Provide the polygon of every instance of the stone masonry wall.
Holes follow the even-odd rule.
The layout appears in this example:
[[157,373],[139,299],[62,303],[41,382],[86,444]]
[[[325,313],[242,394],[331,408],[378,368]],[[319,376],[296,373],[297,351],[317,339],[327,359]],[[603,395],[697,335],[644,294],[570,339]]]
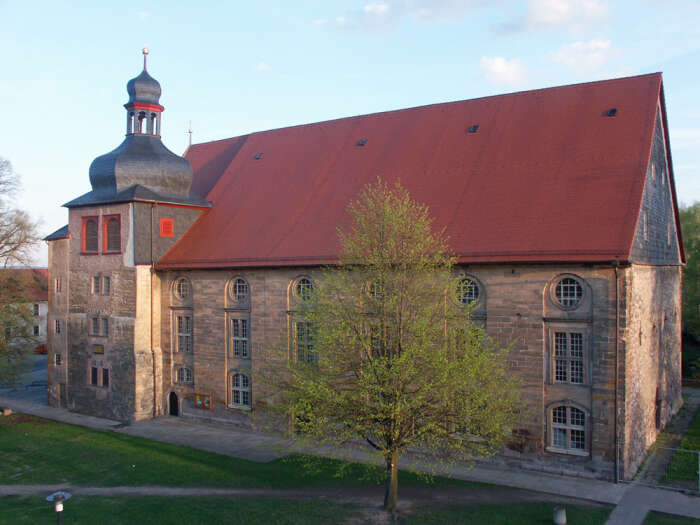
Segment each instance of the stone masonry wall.
[[[69,271],[69,254],[70,242],[68,238],[48,242],[49,282],[49,312],[47,325],[48,329],[47,338],[48,345],[47,366],[48,402],[50,406],[58,407],[65,404],[65,395],[68,376],[68,321]],[[61,332],[57,331],[57,321]]]
[[[133,255],[131,251],[131,208],[129,203],[103,207],[70,209],[69,217],[70,249],[68,343],[68,407],[81,412],[124,421],[131,420],[135,412],[134,399],[135,383],[134,334],[136,306],[136,272],[133,266]],[[113,254],[102,253],[102,215],[120,214],[121,223],[121,252]],[[82,254],[82,219],[86,216],[97,216],[99,220],[99,253],[94,255]],[[107,320],[107,334],[103,333],[101,326],[97,334],[92,334],[91,323],[94,318]],[[97,290],[93,288],[93,277],[109,278],[109,294],[104,290],[102,283]],[[97,370],[97,385],[91,384],[91,370],[94,366]],[[105,378],[103,370],[108,370],[108,384],[104,384]]]
[[[483,318],[489,335],[502,344],[514,343],[509,365],[522,380],[523,395],[529,410],[518,430],[519,439],[497,461],[544,470],[561,471],[612,478],[615,458],[615,274],[612,266],[494,265],[473,265],[458,269],[479,282],[482,305],[479,316]],[[161,272],[161,342],[163,353],[163,411],[167,413],[170,392],[177,394],[181,414],[191,417],[227,422],[248,428],[256,426],[255,415],[269,390],[263,381],[263,371],[271,358],[270,348],[285,348],[294,305],[288,290],[295,279],[305,274],[314,279],[315,271],[304,268]],[[586,378],[584,384],[560,384],[553,380],[553,333],[572,330],[585,334]],[[586,450],[582,453],[564,452],[551,446],[551,409],[562,404],[579,407],[586,415]],[[234,359],[227,348],[227,319],[250,316],[251,358]],[[564,275],[572,275],[584,285],[584,296],[578,308],[564,310],[554,303],[554,285]],[[237,370],[250,375],[253,404],[253,413],[230,406],[230,378]],[[182,312],[192,312],[194,349],[191,355],[176,351],[173,317]],[[228,284],[239,275],[250,285],[250,305],[232,305],[226,292]],[[185,302],[177,301],[172,286],[178,277],[186,277],[191,284],[191,297]],[[212,410],[196,409],[192,401],[195,394],[212,395]],[[175,370],[187,366],[193,373],[193,384],[177,384]]]
[[627,478],[631,478],[642,461],[649,446],[655,442],[658,433],[682,405],[681,388],[681,267],[666,267],[634,265],[627,270],[627,317],[622,325],[623,331],[621,335],[624,345],[624,419],[625,425],[622,459],[624,471],[620,473]]

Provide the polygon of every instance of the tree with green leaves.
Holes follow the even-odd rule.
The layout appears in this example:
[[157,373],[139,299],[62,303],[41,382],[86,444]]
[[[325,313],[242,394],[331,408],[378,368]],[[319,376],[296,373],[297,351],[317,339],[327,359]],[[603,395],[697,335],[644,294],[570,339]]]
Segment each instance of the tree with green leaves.
[[385,510],[396,511],[398,488],[397,469],[400,457],[410,449],[435,462],[465,460],[494,453],[508,441],[521,407],[517,380],[507,372],[506,360],[508,349],[500,348],[487,338],[482,327],[471,319],[474,282],[460,275],[443,233],[435,233],[428,208],[412,200],[407,191],[397,183],[393,188],[380,181],[367,186],[350,208],[351,227],[339,230],[341,249],[339,264],[325,270],[313,292],[295,314],[305,328],[305,334],[293,334],[292,339],[304,338],[304,349],[293,346],[287,370],[276,382],[280,388],[277,401],[294,423],[295,433],[323,442],[342,444],[361,440],[381,455],[386,466]]
[[700,339],[700,203],[697,202],[689,206],[682,206],[679,210],[680,220],[686,259],[686,265],[683,271],[683,297],[682,301],[683,307],[683,318],[684,330],[692,335],[697,339]]
[[32,325],[30,318],[31,314],[29,303],[33,301],[28,295],[28,286],[32,285],[8,268],[13,266],[26,265],[30,262],[31,250],[38,243],[37,225],[30,219],[27,213],[15,206],[14,199],[20,187],[19,177],[8,160],[0,157],[0,384],[14,381],[21,369],[26,356],[35,339],[29,330]]

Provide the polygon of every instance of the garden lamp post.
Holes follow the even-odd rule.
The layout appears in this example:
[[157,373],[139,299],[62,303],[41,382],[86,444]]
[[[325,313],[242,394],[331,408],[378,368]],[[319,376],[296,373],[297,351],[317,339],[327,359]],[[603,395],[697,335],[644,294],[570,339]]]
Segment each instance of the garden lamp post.
[[57,513],[57,524],[61,525],[61,516],[63,509],[63,505],[64,501],[70,499],[72,495],[70,493],[62,491],[58,491],[53,493],[46,498],[47,501],[54,503],[55,512]]

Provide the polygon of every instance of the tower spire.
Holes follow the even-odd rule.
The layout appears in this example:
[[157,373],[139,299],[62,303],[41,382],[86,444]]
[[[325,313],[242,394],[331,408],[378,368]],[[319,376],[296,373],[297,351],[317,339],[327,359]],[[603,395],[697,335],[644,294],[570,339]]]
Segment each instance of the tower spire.
[[144,59],[144,64],[143,68],[145,72],[147,69],[147,57],[149,53],[149,51],[147,47],[144,47],[142,50],[143,55]]
[[193,146],[192,145],[192,135],[193,131],[192,130],[192,122],[190,119],[189,123],[189,127],[188,131],[189,135],[189,147]]

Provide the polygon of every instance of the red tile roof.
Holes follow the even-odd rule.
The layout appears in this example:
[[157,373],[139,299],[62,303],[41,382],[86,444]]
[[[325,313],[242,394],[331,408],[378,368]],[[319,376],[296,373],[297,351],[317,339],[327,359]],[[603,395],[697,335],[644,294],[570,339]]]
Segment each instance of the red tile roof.
[[[357,197],[363,186],[379,177],[392,183],[397,177],[415,199],[428,205],[438,228],[445,227],[452,247],[461,262],[588,261],[628,260],[632,246],[651,149],[656,113],[662,91],[661,73],[552,88],[374,114],[267,131],[190,147],[187,153],[195,174],[194,188],[214,204],[158,263],[159,268],[175,268],[310,265],[333,262],[338,249],[336,226],[348,224],[347,203]],[[616,117],[604,116],[609,108],[618,108]],[[479,125],[477,133],[466,132],[474,124]]]

